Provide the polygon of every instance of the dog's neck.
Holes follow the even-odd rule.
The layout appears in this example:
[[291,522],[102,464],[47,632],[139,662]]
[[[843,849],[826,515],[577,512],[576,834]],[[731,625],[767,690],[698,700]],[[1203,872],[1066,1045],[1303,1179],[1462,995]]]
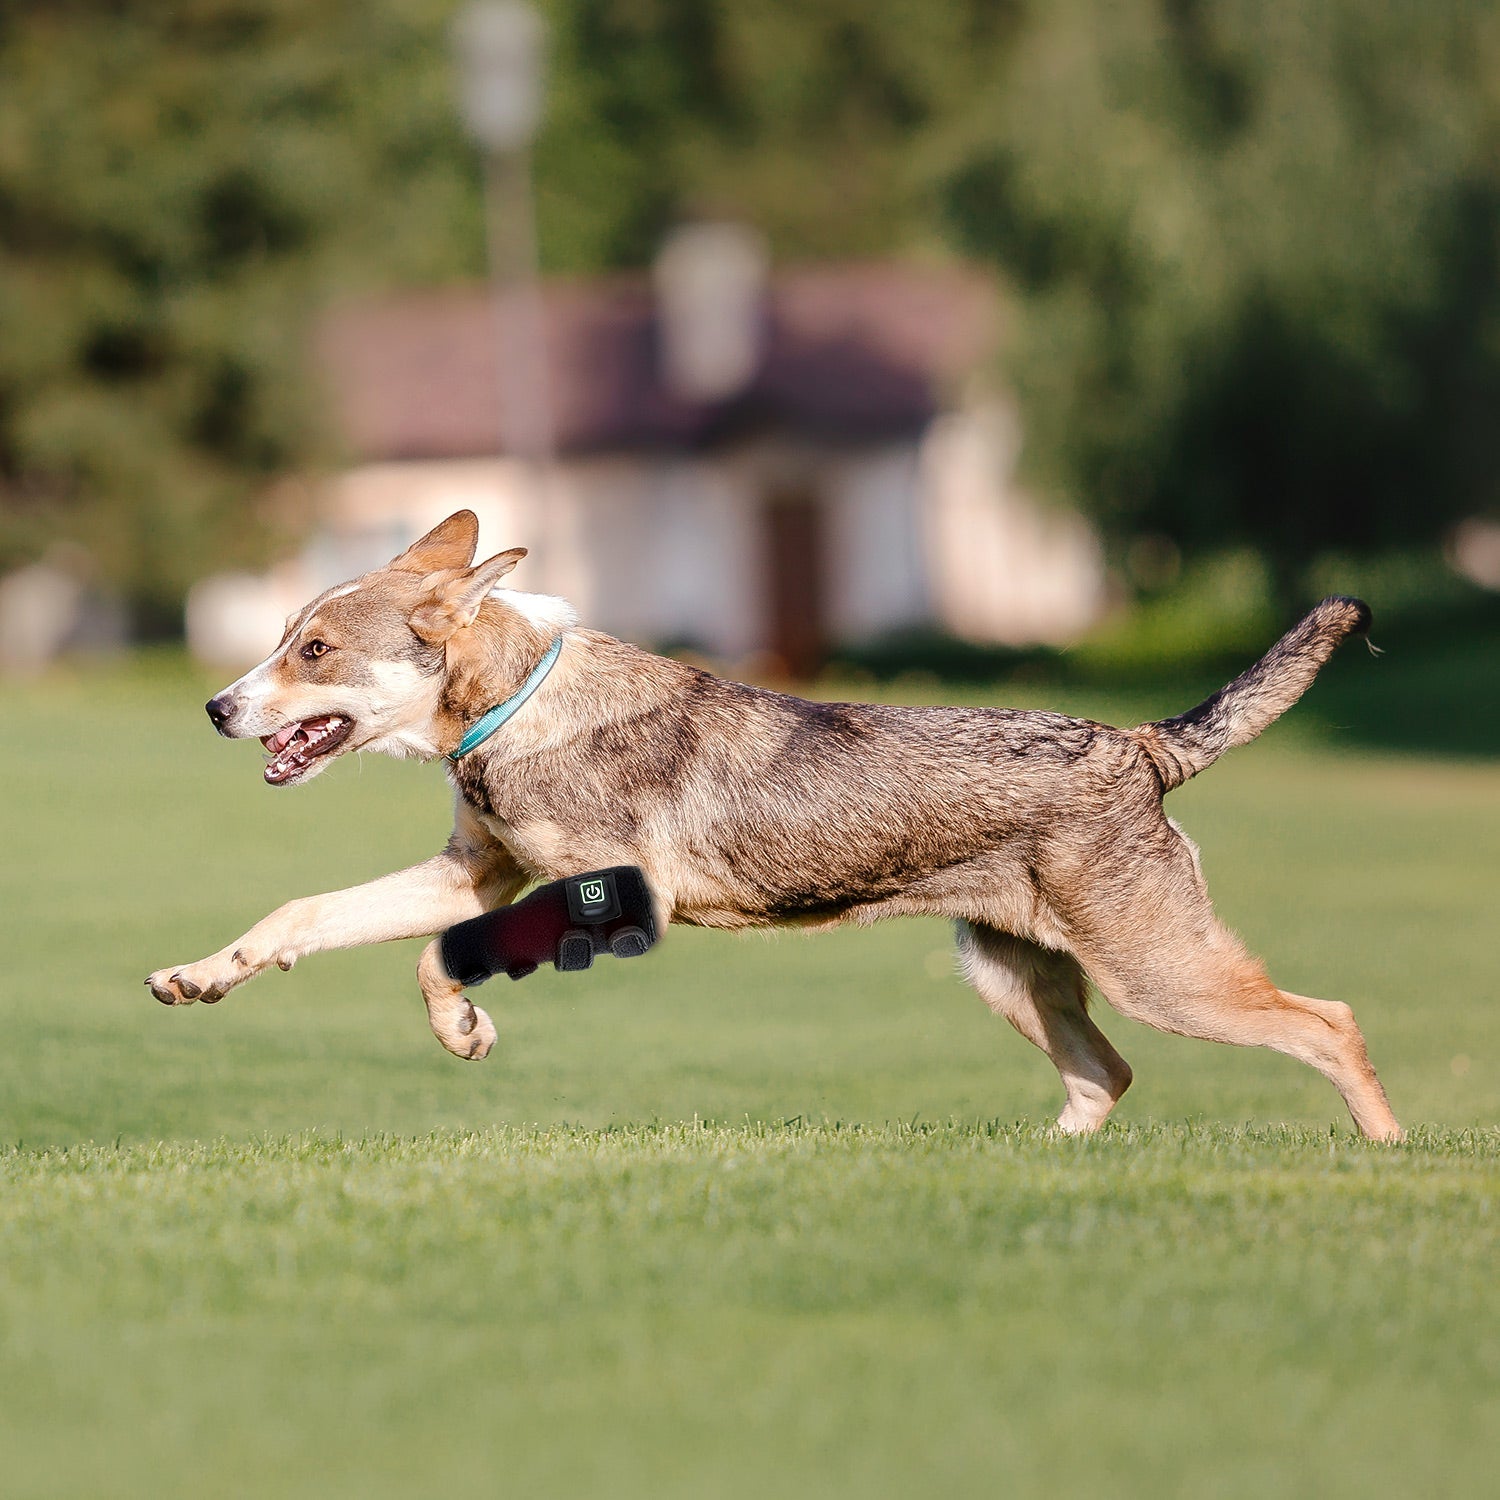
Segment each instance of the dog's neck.
[[[563,649],[554,668],[516,716],[462,760],[497,767],[508,760],[553,751],[608,727],[622,725],[675,699],[698,673],[696,669],[586,627],[569,624],[562,629]],[[556,635],[486,602],[474,626],[449,643],[449,676],[438,713],[437,740],[445,754],[456,747],[475,720],[513,694],[543,658]]]
[[436,741],[443,754],[455,750],[470,727],[488,711],[517,691],[542,659],[559,632],[494,598],[486,600],[473,623],[450,639],[446,648],[448,674],[436,714]]
[[552,639],[578,623],[577,613],[567,600],[559,596],[533,593],[503,588],[498,588],[492,592],[487,603],[498,603]]

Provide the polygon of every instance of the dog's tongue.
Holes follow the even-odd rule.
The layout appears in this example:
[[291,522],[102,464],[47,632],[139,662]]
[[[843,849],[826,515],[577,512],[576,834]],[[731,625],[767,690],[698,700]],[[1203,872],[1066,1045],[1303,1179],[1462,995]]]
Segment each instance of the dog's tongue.
[[294,773],[306,767],[312,758],[328,754],[344,742],[352,731],[352,722],[338,713],[316,716],[290,724],[272,735],[263,737],[262,742],[271,757],[263,773],[265,780],[274,785],[283,783]]
[[303,731],[304,727],[301,722],[293,722],[270,736],[262,737],[262,743],[265,749],[274,755],[280,752],[292,739],[296,734]]

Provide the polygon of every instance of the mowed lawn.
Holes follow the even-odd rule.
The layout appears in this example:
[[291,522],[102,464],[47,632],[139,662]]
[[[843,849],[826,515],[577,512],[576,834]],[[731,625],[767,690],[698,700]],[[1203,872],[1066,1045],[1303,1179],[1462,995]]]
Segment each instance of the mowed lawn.
[[[677,930],[646,960],[483,988],[502,1039],[482,1065],[451,1060],[428,1034],[412,974],[418,943],[312,958],[208,1006],[168,1012],[140,984],[149,968],[205,955],[287,897],[368,878],[432,853],[446,837],[449,795],[438,769],[349,760],[301,792],[263,788],[255,747],[217,742],[200,709],[211,682],[167,657],[0,692],[0,1494],[21,1495],[1335,1495],[1492,1495],[1500,1450],[1500,761],[1379,752],[1338,725],[1349,668],[1277,730],[1173,796],[1170,809],[1198,841],[1219,906],[1287,988],[1353,1002],[1410,1145],[1364,1147],[1328,1084],[1287,1059],[1160,1036],[1100,1011],[1137,1080],[1104,1136],[1087,1143],[1047,1135],[1061,1096],[1052,1068],[956,979],[944,926],[907,921],[864,932],[737,938]],[[1116,721],[1185,708],[1192,692],[1127,700],[1074,690],[1031,699]]]

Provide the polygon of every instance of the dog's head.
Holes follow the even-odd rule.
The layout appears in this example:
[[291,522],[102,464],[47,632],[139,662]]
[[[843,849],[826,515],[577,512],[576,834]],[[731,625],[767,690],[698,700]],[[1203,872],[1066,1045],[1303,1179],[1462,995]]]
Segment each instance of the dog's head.
[[[270,755],[263,777],[270,786],[288,786],[308,780],[346,750],[371,749],[399,756],[429,757],[438,754],[439,717],[454,658],[496,585],[527,553],[518,547],[473,566],[478,530],[475,514],[465,509],[448,518],[385,567],[325,592],[288,620],[280,644],[268,658],[208,702],[206,709],[220,735],[231,738],[259,737]],[[515,634],[534,638],[544,627],[549,635],[571,619],[562,602],[505,591],[513,606],[505,613]],[[490,626],[505,631],[493,608],[488,613]]]

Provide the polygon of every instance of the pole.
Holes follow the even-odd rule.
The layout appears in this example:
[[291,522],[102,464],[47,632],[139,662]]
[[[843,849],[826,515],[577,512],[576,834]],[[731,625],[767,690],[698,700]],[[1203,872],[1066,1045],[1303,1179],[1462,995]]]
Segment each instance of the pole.
[[485,152],[485,190],[487,229],[498,364],[499,413],[501,449],[531,467],[536,484],[544,487],[551,475],[555,446],[551,412],[545,321],[538,275],[536,234],[528,151],[524,149]]

